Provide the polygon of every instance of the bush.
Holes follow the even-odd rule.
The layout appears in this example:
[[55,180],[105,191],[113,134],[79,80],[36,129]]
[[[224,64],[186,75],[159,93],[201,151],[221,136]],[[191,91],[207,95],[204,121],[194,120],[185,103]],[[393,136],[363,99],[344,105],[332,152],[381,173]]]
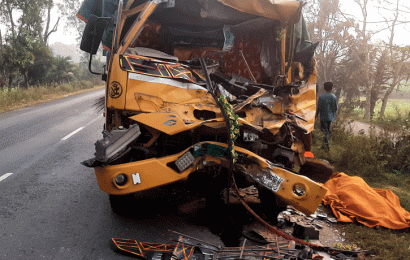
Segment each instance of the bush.
[[70,82],[66,83],[58,84],[52,84],[41,86],[33,86],[26,89],[17,88],[13,88],[9,89],[7,88],[0,91],[0,112],[14,109],[18,107],[22,107],[28,104],[32,104],[38,102],[70,93],[92,88],[97,85],[90,81],[81,80],[81,81]]
[[330,136],[331,150],[329,153],[324,149],[320,149],[323,145],[323,135],[320,131],[318,121],[314,131],[314,151],[317,157],[323,158],[328,160],[335,165],[337,170],[367,178],[371,181],[379,181],[384,180],[383,173],[390,173],[409,176],[410,174],[410,139],[410,125],[408,120],[398,119],[394,120],[395,124],[400,120],[402,125],[399,129],[390,127],[379,135],[374,134],[370,136],[363,134],[356,135],[349,131],[348,124],[348,119],[343,118],[343,116],[339,116],[338,121],[332,125],[332,132]]

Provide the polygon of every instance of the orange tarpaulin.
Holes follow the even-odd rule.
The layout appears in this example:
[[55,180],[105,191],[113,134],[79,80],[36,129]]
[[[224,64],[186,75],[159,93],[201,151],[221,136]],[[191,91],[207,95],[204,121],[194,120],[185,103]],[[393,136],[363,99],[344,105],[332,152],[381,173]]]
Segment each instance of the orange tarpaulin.
[[381,226],[392,229],[402,229],[410,227],[410,213],[401,207],[399,199],[392,191],[389,190],[370,188],[362,178],[349,176],[343,173],[334,173],[324,185],[328,190],[323,200],[324,204],[330,206],[338,221],[343,222],[352,222],[356,221],[370,227]]

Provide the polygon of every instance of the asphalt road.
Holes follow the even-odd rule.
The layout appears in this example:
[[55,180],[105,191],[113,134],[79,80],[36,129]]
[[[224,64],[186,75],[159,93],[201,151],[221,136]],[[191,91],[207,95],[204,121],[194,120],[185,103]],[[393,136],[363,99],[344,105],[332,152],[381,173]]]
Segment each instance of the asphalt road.
[[[107,194],[99,190],[93,170],[82,166],[80,162],[93,156],[95,141],[102,138],[102,131],[104,120],[102,113],[91,107],[95,99],[103,94],[102,90],[72,96],[40,105],[12,112],[0,114],[0,260],[32,259],[133,259],[132,257],[120,255],[109,248],[109,240],[114,237],[135,239],[146,242],[171,243],[170,239],[177,239],[176,235],[167,231],[170,229],[221,245],[219,238],[211,233],[207,227],[191,223],[187,218],[174,213],[157,215],[151,218],[139,218],[129,219],[117,216],[111,212]],[[142,211],[151,210],[145,207]]]

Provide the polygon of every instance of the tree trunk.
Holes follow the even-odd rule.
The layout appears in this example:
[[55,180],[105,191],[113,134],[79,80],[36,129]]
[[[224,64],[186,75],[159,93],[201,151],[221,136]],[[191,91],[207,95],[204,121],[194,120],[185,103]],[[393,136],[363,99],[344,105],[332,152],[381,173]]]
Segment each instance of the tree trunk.
[[341,93],[342,89],[341,87],[338,87],[336,90],[335,94],[338,100],[340,100]]
[[9,16],[11,28],[13,39],[16,36],[15,25],[13,17],[13,9],[12,11],[11,5],[9,1],[4,1],[5,4],[7,9],[7,12]]
[[11,72],[9,75],[8,86],[8,88],[11,89],[12,88],[13,76]]
[[47,8],[46,25],[46,27],[44,31],[44,35],[42,37],[45,44],[47,45],[48,43],[49,36],[53,33],[57,31],[58,25],[61,17],[58,17],[58,18],[52,29],[50,29],[51,15],[51,10],[53,6],[52,2],[50,2]]
[[[384,116],[385,110],[387,106],[388,101],[391,94],[401,80],[399,78],[399,72],[397,64],[393,64],[393,78],[392,83],[391,83],[382,100],[382,104],[380,113],[379,117],[381,120]],[[390,53],[390,57],[393,58],[394,56],[394,45],[393,41],[395,34],[394,35],[396,23],[398,21],[399,13],[399,1],[397,0],[396,5],[394,18],[392,24],[390,28],[390,32],[389,45],[388,45]]]
[[27,70],[23,73],[25,84],[24,86],[27,90],[29,86],[28,71],[28,70]]
[[366,92],[365,110],[365,114],[364,119],[366,121],[370,121],[371,118],[370,115],[371,108],[370,110],[371,104],[371,91],[369,88]]
[[380,113],[379,117],[381,120],[384,116],[385,110],[387,106],[388,101],[391,94],[395,88],[397,84],[394,81],[393,84],[390,85],[388,90],[386,92],[382,100],[382,104]]
[[383,97],[382,102],[382,104],[379,117],[381,120],[384,116],[385,110],[387,106],[388,101],[388,97],[384,96],[386,97]]
[[370,106],[370,119],[373,119],[375,106],[376,106],[376,103],[378,99],[378,92],[374,87],[371,91]]

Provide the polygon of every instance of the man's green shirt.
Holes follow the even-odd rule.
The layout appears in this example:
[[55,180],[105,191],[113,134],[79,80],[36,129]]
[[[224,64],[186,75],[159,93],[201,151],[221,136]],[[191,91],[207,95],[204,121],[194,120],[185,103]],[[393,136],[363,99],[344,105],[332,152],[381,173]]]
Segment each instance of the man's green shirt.
[[331,93],[325,93],[321,95],[320,95],[317,106],[317,115],[320,115],[320,121],[329,121],[333,122],[336,118],[336,112],[338,108],[337,101],[337,99],[335,95]]

